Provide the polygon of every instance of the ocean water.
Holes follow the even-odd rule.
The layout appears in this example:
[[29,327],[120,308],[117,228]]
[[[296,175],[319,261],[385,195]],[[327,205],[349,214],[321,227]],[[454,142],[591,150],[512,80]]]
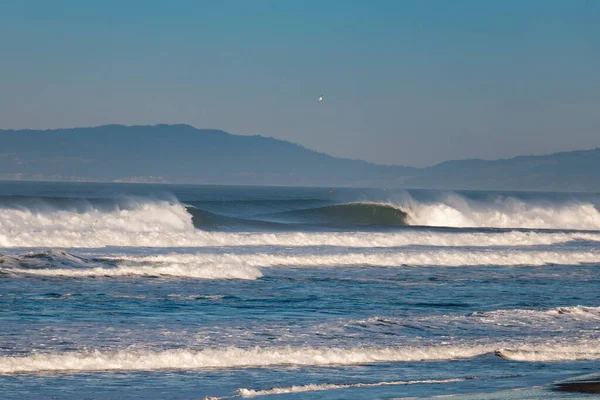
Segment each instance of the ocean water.
[[368,189],[305,188],[278,188],[107,184],[0,182],[0,394],[3,399],[115,399],[130,398],[161,399],[250,398],[281,399],[388,399],[455,395],[460,398],[574,398],[578,396],[550,391],[553,383],[599,372],[600,362],[600,195],[590,194],[413,191]]

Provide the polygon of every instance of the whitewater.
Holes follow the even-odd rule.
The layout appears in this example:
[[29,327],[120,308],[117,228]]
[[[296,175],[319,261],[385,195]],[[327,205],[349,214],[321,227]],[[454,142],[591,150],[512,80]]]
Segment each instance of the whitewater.
[[480,192],[356,189],[289,188],[109,184],[0,182],[0,391],[4,398],[80,398],[83,392],[103,398],[227,399],[265,396],[284,399],[397,398],[487,393],[502,399],[506,390],[532,388],[538,397],[553,398],[552,384],[596,371],[600,366],[600,304],[598,300],[600,253],[600,195],[589,193]]

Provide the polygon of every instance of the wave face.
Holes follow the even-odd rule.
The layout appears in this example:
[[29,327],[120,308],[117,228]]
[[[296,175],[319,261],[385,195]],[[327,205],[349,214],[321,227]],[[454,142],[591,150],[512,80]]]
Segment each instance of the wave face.
[[447,196],[443,200],[431,203],[426,202],[422,203],[416,201],[372,203],[353,203],[299,210],[275,214],[267,216],[276,220],[339,226],[404,226],[409,225],[439,227],[470,228],[502,228],[600,230],[600,213],[595,205],[590,203],[546,204],[528,203],[512,198],[498,200],[491,203],[475,203],[455,194]]
[[407,214],[399,208],[387,204],[369,203],[351,203],[297,210],[269,215],[273,218],[285,221],[290,221],[328,225],[343,226],[365,225],[388,226],[403,226],[407,225]]
[[498,228],[600,230],[600,213],[598,207],[600,200],[595,197],[576,198],[533,196],[502,195],[498,194],[485,196],[462,194],[454,192],[446,193],[432,193],[425,195],[414,196],[406,192],[400,195],[392,196],[375,201],[363,200],[328,206],[312,207],[272,214],[271,217],[279,221],[292,221],[296,222],[347,225],[364,225],[393,226],[416,225],[420,226],[466,228]]
[[271,230],[275,231],[288,230],[293,230],[294,226],[287,224],[280,223],[269,221],[228,216],[216,214],[189,206],[186,206],[186,210],[192,217],[192,223],[195,228],[208,231],[221,230],[231,230],[258,231]]

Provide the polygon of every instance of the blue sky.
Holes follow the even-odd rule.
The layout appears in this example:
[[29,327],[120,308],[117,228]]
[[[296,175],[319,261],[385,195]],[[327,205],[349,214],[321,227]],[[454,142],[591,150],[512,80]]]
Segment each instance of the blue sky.
[[[0,3],[0,128],[52,128],[112,124],[186,123],[201,128],[217,128],[240,134],[260,134],[288,140],[337,156],[364,159],[378,163],[422,166],[453,158],[500,158],[523,154],[539,154],[600,146],[600,9],[600,0],[410,1],[275,1],[141,1],[7,0]],[[321,93],[326,97],[323,104],[315,102]]]

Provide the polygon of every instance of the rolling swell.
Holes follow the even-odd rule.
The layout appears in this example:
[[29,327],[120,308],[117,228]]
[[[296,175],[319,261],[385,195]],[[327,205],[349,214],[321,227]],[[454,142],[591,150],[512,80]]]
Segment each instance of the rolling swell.
[[[517,199],[475,202],[453,193],[452,198],[423,202],[405,200],[398,203],[350,202],[337,204],[330,200],[273,200],[266,202],[205,202],[196,206],[181,202],[172,196],[154,197],[72,198],[9,196],[0,196],[0,247],[51,247],[55,248],[125,246],[171,247],[202,246],[248,246],[259,245],[314,246],[389,247],[412,245],[451,246],[540,245],[578,241],[596,242],[600,240],[600,213],[593,202],[571,201],[539,203]],[[473,227],[474,231],[423,230],[427,227]],[[401,228],[407,225],[421,226],[416,228],[377,231],[378,227]],[[575,231],[536,231],[540,229],[567,229]],[[487,227],[513,230],[509,231],[489,231]]]
[[247,230],[251,231],[272,230],[287,230],[290,228],[285,226],[285,224],[274,222],[255,219],[241,218],[222,215],[210,212],[191,206],[186,206],[186,211],[191,215],[193,226],[198,229],[211,231],[216,230]]
[[407,221],[408,215],[403,211],[391,205],[375,203],[350,203],[298,210],[271,214],[268,217],[278,220],[317,224],[340,226],[363,225],[388,226],[404,226],[408,224]]
[[312,226],[327,227],[378,226],[407,226],[407,214],[403,211],[390,205],[374,203],[349,203],[332,205],[255,215],[250,217],[235,217],[207,211],[193,206],[186,206],[186,211],[191,215],[194,227],[204,230],[237,230],[241,229],[254,230],[288,230],[296,228],[308,229]]
[[[576,241],[600,242],[600,232],[505,231],[449,231],[414,229],[400,229],[395,232],[362,232],[356,228],[349,232],[323,231],[321,215],[334,214],[341,210],[342,215],[357,208],[351,205],[328,206],[282,213],[273,213],[252,219],[221,215],[188,206],[176,201],[127,199],[117,203],[113,201],[106,211],[94,203],[86,203],[82,200],[83,209],[72,208],[69,200],[67,209],[54,204],[37,199],[42,208],[16,207],[7,206],[0,195],[0,247],[46,247],[59,248],[119,246],[169,247],[210,246],[260,246],[264,245],[299,246],[390,247],[414,245],[443,246],[489,246],[546,245]],[[428,215],[429,206],[419,210],[413,204],[410,208],[410,224],[419,215],[418,225],[435,224],[437,215],[454,215],[445,213]],[[552,214],[556,228],[576,220],[580,229],[587,229],[586,224],[595,224],[594,218],[559,219],[547,209],[548,215]],[[381,211],[382,207],[400,222],[402,214],[392,207],[376,206],[375,219],[379,218],[376,211]],[[358,210],[369,209],[370,204],[365,207],[359,204]],[[301,219],[315,222],[293,223]]]

